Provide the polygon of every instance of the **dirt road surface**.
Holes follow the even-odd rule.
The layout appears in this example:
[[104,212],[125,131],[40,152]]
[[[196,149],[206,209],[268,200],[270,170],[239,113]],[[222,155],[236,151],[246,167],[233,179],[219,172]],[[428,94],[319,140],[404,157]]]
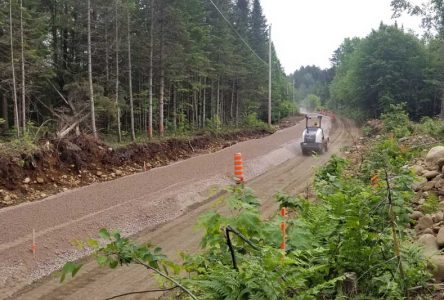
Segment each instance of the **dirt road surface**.
[[[359,134],[351,122],[339,120],[332,129],[329,121],[325,123],[330,133],[331,143],[329,153],[318,157],[303,157],[299,147],[300,137],[305,125],[301,123],[261,139],[244,142],[215,153],[199,156],[161,168],[109,182],[90,186],[58,195],[39,202],[27,204],[0,211],[0,299],[104,299],[121,293],[147,289],[153,284],[148,273],[137,267],[126,267],[111,271],[97,266],[89,258],[77,276],[61,285],[54,275],[30,284],[58,269],[66,261],[80,258],[87,253],[76,250],[69,242],[95,236],[100,228],[118,229],[126,234],[134,234],[140,242],[149,241],[163,248],[165,254],[174,259],[182,251],[198,251],[200,236],[194,227],[198,216],[207,211],[215,208],[213,201],[209,200],[221,187],[229,183],[233,167],[233,153],[242,152],[245,159],[247,186],[252,187],[263,201],[263,211],[265,216],[273,215],[277,208],[272,198],[277,191],[296,193],[304,189],[310,181],[315,168],[326,162],[332,154],[338,153],[343,146],[351,145],[353,138]],[[36,231],[37,253],[34,258],[30,250],[33,227]],[[124,298],[129,299],[147,299],[147,294]],[[148,295],[153,298],[159,295]]]

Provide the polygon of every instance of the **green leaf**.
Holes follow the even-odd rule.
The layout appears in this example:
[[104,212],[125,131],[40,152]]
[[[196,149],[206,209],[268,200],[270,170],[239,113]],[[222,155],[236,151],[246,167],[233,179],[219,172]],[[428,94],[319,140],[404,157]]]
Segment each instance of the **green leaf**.
[[71,274],[72,277],[74,277],[78,272],[82,266],[83,265],[79,265],[72,262],[69,262],[65,264],[62,269],[62,274],[60,280],[60,282],[63,282],[65,280],[66,276],[66,274]]
[[99,231],[99,236],[104,239],[109,239],[107,240],[111,239],[111,237],[109,231],[106,229],[104,228]]

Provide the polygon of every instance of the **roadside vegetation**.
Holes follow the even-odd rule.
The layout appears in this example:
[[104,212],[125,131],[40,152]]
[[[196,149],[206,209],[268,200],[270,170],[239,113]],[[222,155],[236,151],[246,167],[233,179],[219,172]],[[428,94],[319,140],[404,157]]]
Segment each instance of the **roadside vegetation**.
[[[413,227],[417,223],[411,219],[416,197],[412,187],[418,178],[409,166],[437,141],[431,135],[436,134],[435,129],[444,126],[441,121],[428,119],[421,123],[411,123],[401,106],[393,106],[381,119],[369,122],[365,130],[368,136],[349,149],[344,149],[348,154],[345,159],[335,156],[316,172],[312,187],[312,193],[296,196],[276,194],[276,201],[288,210],[285,218],[278,214],[265,221],[260,214],[260,201],[248,187],[236,186],[228,188],[228,193],[220,204],[230,207],[230,214],[222,215],[214,211],[203,214],[197,224],[203,231],[200,253],[184,253],[182,263],[172,262],[162,255],[161,249],[145,245],[137,245],[117,232],[111,233],[104,229],[100,233],[101,239],[87,241],[79,245],[93,251],[99,264],[113,268],[128,264],[137,264],[148,269],[161,279],[160,284],[172,299],[182,298],[207,299],[427,299],[438,295],[440,286],[434,284],[435,269],[419,243]],[[430,196],[423,205],[424,213],[430,213],[439,211],[437,196]],[[62,271],[62,280],[67,275],[77,275],[82,266],[69,262]],[[286,222],[286,247],[284,252],[280,248],[282,240],[280,225],[282,221]]]

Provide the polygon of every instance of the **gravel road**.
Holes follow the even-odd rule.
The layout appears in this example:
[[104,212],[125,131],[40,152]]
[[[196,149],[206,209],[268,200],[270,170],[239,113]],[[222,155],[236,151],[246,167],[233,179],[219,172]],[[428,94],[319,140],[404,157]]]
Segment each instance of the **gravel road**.
[[[145,270],[134,267],[127,267],[112,271],[98,267],[88,259],[77,277],[61,285],[55,276],[47,276],[69,260],[78,259],[87,253],[75,249],[70,243],[74,240],[95,237],[100,228],[118,229],[124,233],[134,235],[141,241],[149,241],[162,247],[167,255],[173,258],[181,251],[197,251],[200,235],[193,228],[199,215],[215,206],[213,202],[207,200],[223,186],[231,182],[233,153],[241,152],[244,156],[247,182],[263,200],[264,216],[273,214],[277,208],[271,199],[276,191],[295,193],[301,191],[310,180],[315,168],[328,160],[331,154],[338,153],[343,146],[351,144],[353,136],[357,136],[358,132],[351,122],[339,120],[333,129],[329,121],[324,123],[330,132],[331,142],[329,153],[318,157],[303,157],[299,148],[300,139],[304,126],[303,122],[261,139],[243,142],[215,153],[202,155],[164,167],[112,181],[89,186],[57,195],[42,201],[0,210],[0,299],[103,299],[123,292],[146,289],[152,284]],[[37,253],[34,258],[30,249],[33,227],[36,231]],[[148,299],[146,295],[124,299]]]

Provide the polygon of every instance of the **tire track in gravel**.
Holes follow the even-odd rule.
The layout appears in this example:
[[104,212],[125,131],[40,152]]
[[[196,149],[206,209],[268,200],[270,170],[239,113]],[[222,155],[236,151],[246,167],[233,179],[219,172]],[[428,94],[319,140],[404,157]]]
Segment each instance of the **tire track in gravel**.
[[[28,287],[13,295],[10,299],[104,299],[124,292],[142,290],[155,286],[146,270],[135,266],[120,268],[116,270],[110,270],[98,267],[95,262],[85,259],[85,264],[76,278],[68,280],[65,284],[61,285],[57,278],[49,277]],[[253,188],[258,196],[263,200],[263,214],[267,217],[275,213],[277,206],[272,199],[273,195],[278,191],[283,191],[289,193],[297,193],[302,191],[311,180],[315,168],[326,162],[332,154],[339,153],[340,148],[346,145],[351,145],[353,135],[358,136],[358,130],[351,122],[339,119],[336,127],[331,133],[331,142],[329,152],[325,155],[314,157],[303,157],[300,151],[297,138],[290,143],[281,145],[277,155],[286,155],[286,150],[297,154],[279,165],[270,169],[265,173],[251,180],[247,185]],[[151,228],[144,230],[135,236],[139,242],[151,242],[162,247],[167,255],[173,259],[178,259],[180,251],[198,251],[201,233],[195,231],[194,226],[198,217],[205,212],[212,209],[216,209],[224,212],[225,208],[215,207],[214,199],[204,200],[185,209],[186,213],[155,229]],[[125,299],[155,299],[159,294],[126,297]],[[303,126],[299,125],[291,129],[295,132],[294,136],[301,136]],[[261,160],[261,156],[250,156],[253,165],[254,159]]]

